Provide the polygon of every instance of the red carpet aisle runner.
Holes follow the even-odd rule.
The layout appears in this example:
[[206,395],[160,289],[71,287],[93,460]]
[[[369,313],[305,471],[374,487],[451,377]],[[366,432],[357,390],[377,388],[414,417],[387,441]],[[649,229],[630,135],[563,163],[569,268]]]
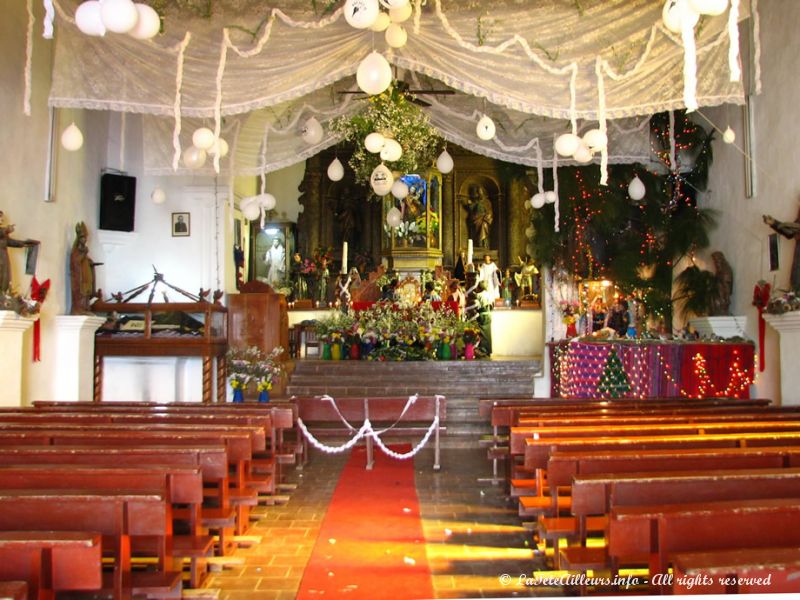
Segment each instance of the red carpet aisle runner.
[[[434,598],[414,482],[413,459],[400,461],[390,458],[375,447],[375,465],[372,471],[365,470],[366,454],[364,447],[354,448],[341,474],[301,583],[297,598],[305,600],[325,598],[410,599]],[[392,448],[397,452],[408,452],[410,447]]]

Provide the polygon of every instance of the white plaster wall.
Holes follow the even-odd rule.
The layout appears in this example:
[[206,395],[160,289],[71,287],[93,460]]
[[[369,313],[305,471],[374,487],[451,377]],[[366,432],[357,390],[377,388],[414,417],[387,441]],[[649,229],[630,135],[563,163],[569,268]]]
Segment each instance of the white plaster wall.
[[[716,140],[708,194],[703,195],[702,204],[720,210],[719,227],[712,233],[710,250],[722,250],[734,269],[734,290],[732,312],[748,316],[748,333],[752,339],[757,339],[757,312],[751,304],[754,284],[761,278],[779,287],[788,287],[794,242],[782,239],[780,245],[780,271],[769,273],[767,237],[771,231],[762,221],[762,214],[770,214],[783,221],[792,221],[797,217],[800,194],[800,146],[797,141],[800,130],[797,116],[800,82],[795,75],[797,71],[796,61],[800,53],[800,38],[795,27],[800,20],[800,3],[795,0],[770,0],[759,3],[761,19],[762,69],[763,93],[754,99],[755,156],[757,175],[756,193],[753,198],[745,198],[745,158],[738,148]],[[778,335],[767,325],[766,344],[766,368],[757,381],[756,392],[759,397],[771,398],[784,404],[800,404],[800,389],[794,397],[781,398]],[[736,146],[742,147],[744,138],[743,107],[727,106],[702,112],[723,131],[728,124],[737,132]]]

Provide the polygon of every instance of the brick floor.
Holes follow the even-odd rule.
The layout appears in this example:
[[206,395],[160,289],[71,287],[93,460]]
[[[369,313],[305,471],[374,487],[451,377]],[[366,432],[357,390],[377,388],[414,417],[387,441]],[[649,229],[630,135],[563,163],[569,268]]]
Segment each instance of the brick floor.
[[[531,549],[531,534],[522,528],[514,502],[503,495],[498,487],[477,480],[491,475],[484,448],[444,449],[442,453],[442,471],[432,471],[432,451],[424,450],[415,458],[416,483],[435,597],[440,598],[520,597],[564,594],[559,588],[534,588],[516,584],[521,575],[544,569],[543,559]],[[253,524],[247,535],[261,536],[261,543],[235,550],[234,559],[240,562],[211,575],[206,585],[208,592],[219,590],[219,600],[289,599],[295,596],[341,470],[348,457],[314,452],[304,470],[290,472],[285,479],[298,486],[290,492],[288,504],[260,507],[254,511],[259,520]],[[507,586],[500,579],[504,574],[509,576]]]

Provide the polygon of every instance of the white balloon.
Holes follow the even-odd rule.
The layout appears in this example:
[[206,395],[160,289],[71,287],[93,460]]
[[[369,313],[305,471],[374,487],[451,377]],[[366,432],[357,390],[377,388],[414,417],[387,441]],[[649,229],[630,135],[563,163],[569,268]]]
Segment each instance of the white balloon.
[[390,8],[389,13],[390,18],[393,23],[399,23],[403,22],[407,20],[412,16],[413,10],[410,4],[405,5],[397,8]]
[[571,133],[561,134],[556,140],[555,145],[556,152],[561,156],[566,157],[572,157],[581,145],[581,138]]
[[402,147],[395,139],[387,138],[383,147],[380,152],[380,156],[383,161],[390,162],[394,162],[398,160],[402,157]]
[[165,203],[166,199],[166,194],[164,190],[158,187],[153,189],[151,195],[151,199],[154,204],[161,204]]
[[371,26],[375,21],[380,11],[379,7],[378,0],[346,0],[344,7],[344,17],[348,24],[357,29],[365,29]]
[[729,125],[723,134],[722,138],[725,143],[729,144],[733,144],[736,139],[736,134],[734,130],[733,131]]
[[128,34],[135,38],[143,40],[155,37],[160,32],[161,26],[161,22],[159,14],[151,7],[145,4],[137,3],[135,4],[138,14],[138,20],[136,26]]
[[202,127],[195,130],[192,137],[193,146],[201,150],[210,150],[213,146],[216,140],[214,133],[212,130],[206,127]]
[[206,151],[195,146],[192,146],[185,149],[182,156],[184,165],[191,170],[200,169],[205,163],[207,156]]
[[391,85],[392,79],[392,72],[390,64],[382,55],[375,51],[373,51],[361,61],[356,74],[358,86],[361,90],[370,95],[374,95],[382,93]]
[[628,189],[628,194],[631,199],[635,201],[638,201],[645,197],[646,191],[644,184],[637,175],[629,184]]
[[487,141],[494,138],[496,131],[495,125],[492,119],[487,115],[483,115],[476,127],[476,133],[481,140]]
[[229,152],[229,146],[227,142],[222,138],[218,138],[212,146],[209,152],[212,156],[213,155],[219,154],[220,158],[224,158]]
[[729,0],[689,0],[688,5],[695,13],[713,16],[721,15],[727,8],[729,4]]
[[105,35],[106,29],[101,16],[101,5],[99,0],[89,0],[79,5],[75,13],[75,18],[76,24],[80,31],[87,35],[100,37]]
[[599,129],[591,129],[584,134],[583,139],[584,144],[592,150],[602,150],[606,148],[608,141],[607,135]]
[[322,126],[316,118],[312,116],[305,123],[302,130],[302,137],[305,142],[310,145],[318,144],[322,139],[324,135],[324,130]]
[[581,143],[575,153],[573,157],[575,161],[581,164],[586,164],[592,161],[593,156],[591,151],[585,144]]
[[541,209],[545,204],[545,197],[544,193],[536,193],[530,200],[533,208],[537,209]]
[[373,170],[370,179],[370,184],[374,192],[379,196],[384,196],[390,192],[394,182],[394,178],[390,170],[382,163]]
[[82,147],[84,140],[83,134],[74,122],[64,130],[61,137],[61,145],[68,151],[77,151]]
[[378,32],[382,32],[386,30],[391,23],[391,20],[388,14],[384,12],[380,12],[374,22],[370,28],[373,31]]
[[545,202],[549,204],[555,203],[558,198],[556,192],[551,190],[552,191],[548,191],[544,192]]
[[406,198],[409,193],[409,188],[407,184],[402,180],[398,179],[393,184],[391,190],[391,194],[396,198],[400,200]]
[[101,4],[101,17],[104,25],[107,30],[115,33],[127,33],[131,31],[136,27],[139,17],[139,13],[133,1],[131,0],[103,0]]
[[445,149],[439,156],[436,161],[436,166],[439,171],[444,174],[450,173],[454,167],[454,161],[451,155]]
[[386,217],[386,221],[389,226],[395,228],[399,226],[402,222],[402,214],[397,207],[392,207],[387,213]]
[[276,205],[276,198],[272,194],[268,193],[264,193],[257,197],[259,202],[265,211],[273,210]]
[[261,215],[261,205],[253,198],[248,198],[240,204],[240,208],[244,217],[249,221],[254,221],[259,219]]
[[333,181],[339,181],[343,179],[344,175],[344,168],[342,163],[337,156],[330,164],[327,170],[327,174],[329,178]]
[[385,31],[385,39],[388,45],[393,48],[401,48],[406,44],[408,36],[404,28],[400,25],[396,23],[391,23]]
[[674,33],[680,33],[685,19],[692,29],[697,23],[699,19],[699,15],[689,7],[688,0],[666,0],[665,4],[662,11],[662,18],[664,23],[667,28]]
[[379,153],[383,148],[386,140],[384,136],[378,132],[374,132],[367,135],[364,141],[365,148],[372,153]]
[[526,238],[531,239],[534,237],[535,233],[535,228],[531,225],[526,228],[525,233]]

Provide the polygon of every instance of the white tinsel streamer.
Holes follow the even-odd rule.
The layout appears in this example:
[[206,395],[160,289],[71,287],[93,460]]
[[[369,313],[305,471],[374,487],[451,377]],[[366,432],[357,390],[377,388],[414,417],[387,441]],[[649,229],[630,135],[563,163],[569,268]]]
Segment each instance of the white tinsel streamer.
[[356,431],[356,428],[348,422],[341,412],[333,397],[326,394],[321,396],[319,400],[328,402],[332,405],[334,410],[342,423],[351,431]]
[[372,432],[370,435],[380,449],[389,456],[398,460],[404,460],[412,458],[426,445],[432,435],[439,426],[439,417],[435,416],[431,424],[419,444],[413,448],[408,452],[403,454],[395,452],[386,446],[376,432]]
[[559,189],[557,168],[558,162],[558,154],[555,148],[556,135],[554,134],[552,171],[553,173],[554,191],[556,198],[554,204],[554,232],[560,232],[560,208]]
[[420,29],[421,11],[423,0],[414,0],[414,9],[413,30],[415,34],[419,34]]
[[[46,39],[53,39],[54,25],[55,11],[53,3],[53,0],[44,0],[45,16],[43,24],[43,37]],[[32,16],[31,1],[29,0],[28,4],[29,14]]]
[[176,93],[173,108],[173,112],[175,123],[173,133],[173,146],[174,150],[173,161],[173,170],[177,171],[179,167],[179,163],[181,155],[181,149],[180,136],[182,124],[181,121],[181,98],[182,94],[181,90],[183,81],[185,52],[191,40],[191,32],[187,31],[183,40],[180,44],[178,50],[176,76]]
[[120,171],[125,171],[126,129],[126,114],[127,114],[124,110],[120,115],[120,138],[119,145],[120,143],[119,154],[119,167]]
[[760,61],[761,57],[760,30],[760,18],[758,10],[758,0],[751,0],[751,13],[753,21],[753,69],[754,91],[756,95],[761,94],[762,90],[761,73],[761,65]]
[[[26,36],[26,59],[24,71],[24,88],[23,109],[24,115],[31,116],[32,73],[33,35],[35,19],[33,11],[32,0],[27,0],[27,10],[28,20]],[[49,38],[52,38],[52,23],[51,21],[50,34]],[[45,31],[45,37],[48,37]],[[47,30],[46,24],[44,29]]]
[[729,47],[728,58],[731,82],[737,82],[741,80],[741,69],[739,63],[739,31],[738,27],[739,13],[739,0],[731,0],[731,6],[729,11],[728,26]]
[[312,446],[328,454],[336,454],[344,452],[355,446],[355,444],[372,430],[369,420],[365,420],[362,426],[355,436],[341,446],[327,446],[315,438],[307,428],[302,419],[298,418],[297,421],[298,426],[303,434]]
[[543,159],[540,145],[537,143],[535,148],[536,152],[537,162],[537,167],[538,189],[539,193],[544,193],[544,182],[543,163]]
[[692,112],[698,108],[698,104],[696,96],[697,86],[697,62],[696,47],[694,29],[688,18],[683,18],[681,25],[681,35],[684,48],[684,64],[683,68],[684,82],[684,102],[687,112]]
[[[606,101],[604,79],[602,72],[602,62],[598,56],[595,63],[595,71],[597,79],[598,107],[598,115],[599,129],[602,133],[607,134],[606,107]],[[606,186],[608,182],[608,143],[601,148],[600,179],[600,185]]]
[[[227,58],[227,49],[230,44],[228,28],[223,28],[223,39],[221,45],[219,63],[215,81],[216,85],[216,95],[214,109],[214,117],[215,121],[214,130],[214,136],[218,149],[219,145],[218,142],[221,131],[221,116],[222,94],[223,94],[222,85]],[[220,152],[214,153],[213,164],[215,173],[219,174],[220,170]]]
[[669,130],[668,134],[669,138],[669,148],[670,152],[669,157],[670,162],[669,167],[670,171],[677,171],[676,145],[675,118],[674,111],[669,111]]
[[234,231],[234,225],[235,217],[234,213],[235,207],[235,195],[234,191],[235,179],[235,163],[236,149],[238,145],[238,140],[241,127],[241,121],[237,119],[235,126],[233,137],[229,145],[229,157],[228,184],[228,196],[230,231]]

